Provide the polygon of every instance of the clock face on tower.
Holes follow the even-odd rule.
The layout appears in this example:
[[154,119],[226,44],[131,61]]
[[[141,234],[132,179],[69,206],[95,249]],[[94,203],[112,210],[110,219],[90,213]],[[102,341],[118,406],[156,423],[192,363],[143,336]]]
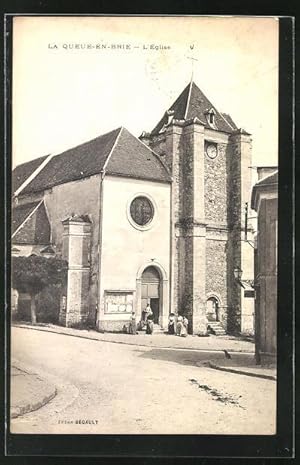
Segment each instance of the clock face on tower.
[[216,158],[218,152],[217,151],[217,146],[214,144],[208,144],[206,148],[206,152],[208,157],[212,159]]

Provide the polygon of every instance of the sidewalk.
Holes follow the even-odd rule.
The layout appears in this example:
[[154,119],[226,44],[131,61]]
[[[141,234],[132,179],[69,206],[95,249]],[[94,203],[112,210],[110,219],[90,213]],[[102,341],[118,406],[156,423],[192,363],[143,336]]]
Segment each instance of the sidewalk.
[[238,360],[235,358],[235,354],[231,354],[231,359],[224,358],[224,360],[210,360],[206,365],[211,368],[219,370],[242,375],[268,379],[276,381],[277,377],[276,370],[276,366],[266,366],[256,365],[253,355],[243,354],[239,354]]
[[25,414],[31,412],[40,408],[56,396],[56,388],[50,383],[42,378],[37,374],[32,371],[25,370],[23,367],[16,362],[12,361],[11,374],[11,393],[10,400],[11,404],[10,413],[12,419]]
[[101,333],[94,330],[82,330],[64,327],[52,324],[34,325],[15,322],[12,326],[35,330],[51,332],[65,335],[106,342],[121,344],[133,345],[164,349],[174,349],[193,350],[218,352],[224,350],[231,352],[241,352],[250,354],[254,354],[254,343],[246,340],[242,340],[231,336],[214,336],[202,337],[191,335],[185,338],[172,335],[158,333],[150,335],[142,334],[141,331],[138,335],[134,335],[119,333]]

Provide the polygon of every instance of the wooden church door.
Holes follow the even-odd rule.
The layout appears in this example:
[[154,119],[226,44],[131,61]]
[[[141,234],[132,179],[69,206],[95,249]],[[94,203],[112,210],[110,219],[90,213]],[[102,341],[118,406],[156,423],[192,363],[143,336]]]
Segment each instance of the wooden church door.
[[142,313],[144,310],[149,302],[151,308],[153,312],[153,320],[155,324],[159,324],[160,300],[160,277],[158,272],[156,268],[151,266],[144,270],[142,277],[142,297],[141,301],[142,309],[141,307]]

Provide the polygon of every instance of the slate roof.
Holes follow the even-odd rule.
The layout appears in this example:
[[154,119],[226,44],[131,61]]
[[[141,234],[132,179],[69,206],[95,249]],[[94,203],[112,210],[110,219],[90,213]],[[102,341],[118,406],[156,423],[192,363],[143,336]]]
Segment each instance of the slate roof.
[[13,207],[12,212],[12,241],[14,244],[43,245],[49,244],[51,234],[49,221],[43,200],[36,202],[31,202],[26,204]]
[[22,194],[40,191],[61,184],[80,179],[96,174],[100,172],[114,144],[120,129],[119,128],[80,145],[63,152],[53,157],[34,179],[23,189]]
[[15,192],[23,183],[40,165],[48,156],[47,154],[46,156],[40,157],[31,161],[19,165],[13,170],[12,177],[12,192]]
[[[148,147],[124,128],[119,128],[110,132],[62,153],[54,156],[22,191],[22,194],[42,191],[53,186],[85,178],[99,173],[105,168],[106,172],[109,174],[159,181],[163,181],[167,182],[171,181],[170,174],[161,159]],[[14,173],[18,169],[19,174],[25,175],[28,171],[26,163],[14,169]]]
[[27,203],[29,204],[19,205],[17,206],[12,209],[12,217],[11,230],[12,234],[14,233],[30,214],[37,206],[40,202],[41,201],[36,201],[38,202]]
[[[224,113],[220,113],[212,103],[208,99],[194,82],[192,80],[171,106],[169,109],[174,111],[174,119],[184,120],[192,119],[196,117],[208,128],[211,128],[207,122],[206,115],[206,110],[214,109],[215,113],[215,129],[225,132],[230,133],[238,129],[230,116]],[[166,113],[152,131],[151,135],[157,135],[167,122],[168,117]]]
[[107,174],[111,174],[129,177],[134,177],[140,179],[144,179],[156,181],[170,181],[171,179],[170,175],[160,157],[156,154],[147,146],[131,134],[127,129],[123,128],[120,134],[120,136],[108,162],[106,170]]
[[268,175],[259,180],[256,184],[256,186],[266,186],[276,184],[278,184],[278,171],[275,171],[277,172]]

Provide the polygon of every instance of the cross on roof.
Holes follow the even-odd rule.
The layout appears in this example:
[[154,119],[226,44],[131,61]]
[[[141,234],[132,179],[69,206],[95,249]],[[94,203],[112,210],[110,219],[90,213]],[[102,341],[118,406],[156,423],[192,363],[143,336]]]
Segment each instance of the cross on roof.
[[193,57],[187,56],[187,59],[193,60],[191,61],[192,65],[192,70],[191,77],[191,81],[193,81],[194,69],[194,61],[199,61],[198,59]]

